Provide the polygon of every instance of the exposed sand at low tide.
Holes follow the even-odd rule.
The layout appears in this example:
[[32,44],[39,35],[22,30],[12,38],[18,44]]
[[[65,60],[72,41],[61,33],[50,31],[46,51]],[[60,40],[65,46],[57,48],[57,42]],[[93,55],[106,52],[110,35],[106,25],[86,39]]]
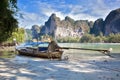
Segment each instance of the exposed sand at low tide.
[[111,58],[107,56],[103,56],[90,59],[85,59],[71,58],[68,60],[59,61],[57,60],[50,60],[46,59],[32,58],[20,56],[16,56],[16,58],[12,59],[1,59],[0,57],[0,80],[120,80],[120,57],[119,59],[113,58]]

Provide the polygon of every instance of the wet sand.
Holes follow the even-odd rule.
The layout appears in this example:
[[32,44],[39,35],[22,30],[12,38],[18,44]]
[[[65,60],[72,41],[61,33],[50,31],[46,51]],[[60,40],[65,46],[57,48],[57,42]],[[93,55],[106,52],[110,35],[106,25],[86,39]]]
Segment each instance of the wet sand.
[[57,61],[59,60],[52,60],[46,59],[34,58],[21,56],[17,56],[13,59],[6,59],[0,58],[0,80],[120,80],[120,58],[113,58],[106,56],[98,56],[91,58],[85,58],[85,56],[82,58],[77,58],[69,56],[69,59],[67,60]]

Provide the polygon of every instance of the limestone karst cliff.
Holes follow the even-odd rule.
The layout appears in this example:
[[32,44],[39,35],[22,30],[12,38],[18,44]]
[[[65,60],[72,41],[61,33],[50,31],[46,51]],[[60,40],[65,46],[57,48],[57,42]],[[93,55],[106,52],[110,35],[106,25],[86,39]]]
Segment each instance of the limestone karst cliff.
[[104,33],[105,35],[109,35],[111,33],[116,33],[114,34],[119,33],[120,33],[120,8],[115,10],[114,10],[109,13],[105,20],[105,24]]
[[85,33],[89,33],[90,29],[90,24],[92,23],[87,20],[79,20],[75,21],[71,18],[67,16],[66,16],[64,20],[59,20],[61,19],[54,14],[53,14],[49,17],[48,21],[45,22],[45,24],[41,29],[41,33],[43,34],[47,34],[52,35],[56,37],[64,37],[68,36],[75,37],[77,36],[80,37]]
[[86,20],[76,20],[76,21],[68,16],[66,16],[64,20],[60,20],[59,16],[58,18],[56,14],[52,14],[42,27],[40,27],[36,25],[35,24],[32,28],[33,35],[33,38],[37,38],[35,37],[46,34],[51,35],[54,37],[67,37],[65,36],[74,37],[81,37],[81,36],[85,34],[83,33],[88,33],[96,35],[97,36],[101,34],[99,33],[103,33],[103,35],[107,35],[106,36],[110,34],[111,33],[120,33],[120,8],[112,11],[111,11],[105,19],[104,21],[102,18],[97,19],[95,22]]

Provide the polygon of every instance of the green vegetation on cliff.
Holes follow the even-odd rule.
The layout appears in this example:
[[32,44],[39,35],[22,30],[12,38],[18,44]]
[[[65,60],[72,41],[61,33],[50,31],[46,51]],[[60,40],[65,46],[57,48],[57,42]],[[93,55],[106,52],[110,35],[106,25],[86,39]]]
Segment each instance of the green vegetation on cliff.
[[103,36],[101,33],[99,36],[95,36],[90,34],[85,34],[80,40],[80,42],[85,43],[85,42],[92,43],[97,43],[101,42],[110,43],[120,43],[120,34],[114,34],[112,33],[108,36]]
[[120,34],[111,34],[108,36],[103,36],[102,33],[98,36],[93,35],[89,34],[86,34],[81,37],[82,38],[76,37],[70,37],[60,38],[56,40],[59,42],[74,42],[87,43],[105,43],[103,42],[108,43],[120,43]]
[[58,42],[64,43],[68,43],[72,42],[73,43],[81,41],[80,40],[80,38],[78,37],[68,37],[70,36],[62,38],[57,39]]

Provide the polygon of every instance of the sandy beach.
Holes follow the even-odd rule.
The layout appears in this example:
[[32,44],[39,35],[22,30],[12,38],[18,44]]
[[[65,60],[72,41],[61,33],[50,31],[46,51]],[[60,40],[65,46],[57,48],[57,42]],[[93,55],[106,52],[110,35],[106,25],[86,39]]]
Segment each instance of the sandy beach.
[[91,58],[75,58],[69,57],[69,59],[67,60],[57,61],[59,60],[53,60],[45,59],[35,58],[20,56],[16,56],[15,58],[11,59],[6,59],[0,58],[0,80],[120,80],[120,58],[112,58],[108,56],[102,56],[96,57],[98,56]]

